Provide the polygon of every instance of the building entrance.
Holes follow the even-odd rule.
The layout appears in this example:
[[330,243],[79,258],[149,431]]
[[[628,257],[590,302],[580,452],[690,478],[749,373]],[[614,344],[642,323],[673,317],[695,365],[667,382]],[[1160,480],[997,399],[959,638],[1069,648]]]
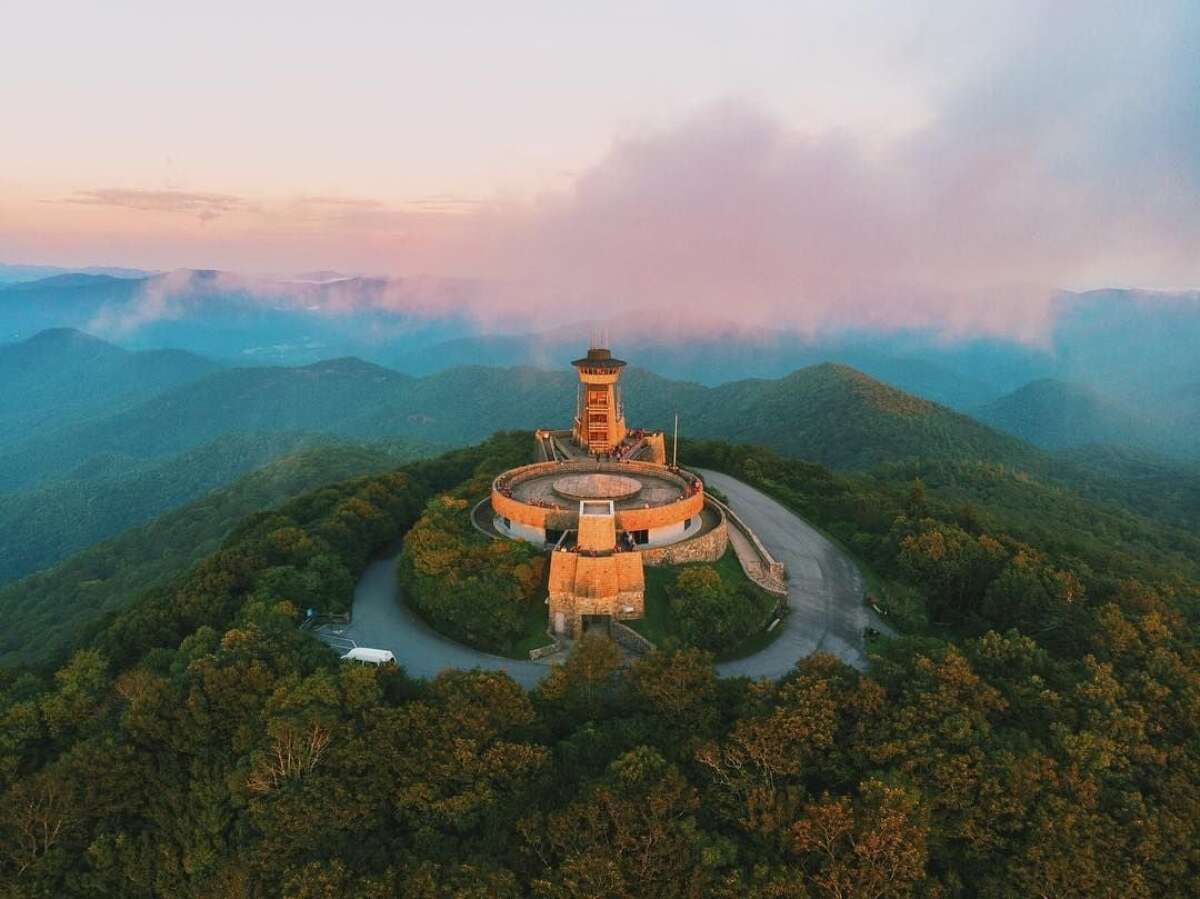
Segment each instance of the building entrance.
[[601,633],[607,636],[611,636],[611,624],[612,618],[608,615],[596,615],[586,614],[582,616],[581,626],[583,633]]

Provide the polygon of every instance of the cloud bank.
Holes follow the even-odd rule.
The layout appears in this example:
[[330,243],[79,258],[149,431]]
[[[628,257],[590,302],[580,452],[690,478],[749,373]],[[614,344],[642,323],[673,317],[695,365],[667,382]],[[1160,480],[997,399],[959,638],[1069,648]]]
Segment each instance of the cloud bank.
[[[401,205],[317,195],[274,204],[220,194],[89,191],[75,201],[205,221],[198,245],[225,267],[231,247],[276,269],[323,266],[404,274],[402,289],[347,288],[331,312],[367,305],[430,313],[461,306],[483,321],[524,320],[533,326],[644,313],[683,329],[733,321],[750,328],[785,327],[809,332],[850,328],[930,328],[951,336],[993,334],[1037,341],[1047,330],[1051,296],[1060,289],[1106,286],[1189,287],[1200,281],[1200,6],[1163,3],[1150,8],[1065,2],[1022,6],[1016,24],[993,38],[959,22],[942,34],[935,15],[925,40],[897,55],[898,75],[925,81],[929,115],[900,134],[814,133],[747,100],[731,99],[704,106],[679,122],[626,135],[564,189],[531,199],[490,202],[438,195]],[[412,290],[445,276],[487,285],[470,291]],[[147,316],[167,314],[170,299],[154,294],[145,305]]]
[[1156,14],[1084,15],[1090,7],[1067,3],[1049,6],[998,55],[965,72],[927,124],[880,148],[850,134],[805,134],[747,103],[727,102],[708,108],[676,127],[623,140],[566,193],[526,205],[494,209],[471,220],[453,251],[481,277],[526,285],[550,313],[555,304],[585,297],[622,309],[673,309],[685,318],[727,317],[804,329],[930,327],[952,335],[986,333],[1036,340],[1046,329],[1050,298],[1058,289],[1116,285],[1195,286],[1200,277],[1200,7],[1156,7]]

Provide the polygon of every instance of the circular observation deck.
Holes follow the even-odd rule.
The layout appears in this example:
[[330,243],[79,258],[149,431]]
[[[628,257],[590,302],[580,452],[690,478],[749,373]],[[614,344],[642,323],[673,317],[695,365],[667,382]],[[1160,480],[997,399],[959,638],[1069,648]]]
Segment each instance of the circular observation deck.
[[551,488],[554,494],[568,500],[599,500],[604,499],[616,501],[629,499],[640,493],[644,484],[635,478],[609,473],[595,473],[570,475],[553,481]]
[[561,463],[545,462],[506,471],[493,482],[491,501],[496,530],[505,535],[538,543],[555,542],[564,531],[578,528],[579,501],[612,500],[617,530],[629,532],[639,545],[662,546],[691,536],[699,525],[704,502],[702,482],[689,472],[641,462],[597,462],[589,459]]

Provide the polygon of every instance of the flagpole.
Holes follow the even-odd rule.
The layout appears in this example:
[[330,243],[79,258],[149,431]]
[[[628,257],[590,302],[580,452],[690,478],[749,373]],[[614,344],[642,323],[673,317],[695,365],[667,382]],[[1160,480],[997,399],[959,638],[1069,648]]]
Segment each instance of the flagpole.
[[674,421],[673,455],[672,467],[677,469],[678,431],[678,424],[679,418],[678,414],[675,414]]

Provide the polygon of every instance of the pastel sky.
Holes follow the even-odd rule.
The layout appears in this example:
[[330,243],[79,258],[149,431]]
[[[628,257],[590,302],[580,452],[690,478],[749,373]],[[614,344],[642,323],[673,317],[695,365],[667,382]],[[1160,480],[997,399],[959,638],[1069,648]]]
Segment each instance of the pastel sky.
[[479,277],[509,286],[493,302],[551,304],[576,294],[634,304],[717,309],[735,303],[751,316],[815,327],[836,320],[1036,332],[1044,298],[1053,288],[1129,284],[1168,288],[1200,285],[1200,10],[1196,3],[1019,2],[780,3],[540,3],[76,2],[44,1],[7,7],[0,44],[0,262],[220,268],[247,272],[344,271]]

